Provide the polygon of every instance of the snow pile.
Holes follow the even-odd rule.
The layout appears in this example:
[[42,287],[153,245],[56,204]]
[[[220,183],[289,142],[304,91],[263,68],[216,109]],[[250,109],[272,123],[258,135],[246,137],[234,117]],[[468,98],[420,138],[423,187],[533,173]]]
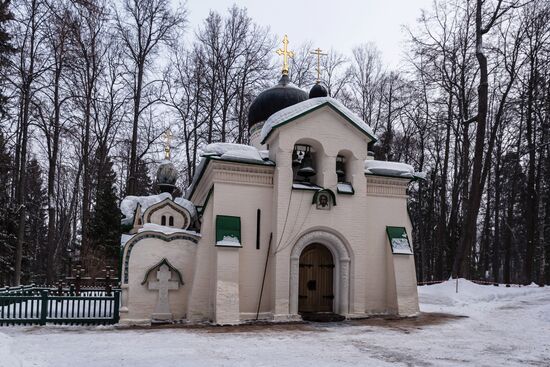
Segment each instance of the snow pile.
[[222,240],[216,242],[216,246],[231,247],[242,247],[240,242],[238,238],[231,236],[224,236]]
[[366,160],[364,163],[365,173],[370,174],[374,174],[398,177],[409,178],[425,178],[425,172],[415,172],[414,168],[408,164],[398,162],[394,162],[375,160]]
[[124,217],[122,220],[122,224],[127,225],[133,223],[135,211],[138,204],[140,204],[142,213],[149,207],[166,199],[167,198],[171,198],[171,193],[161,193],[157,195],[141,196],[128,196],[123,199],[120,205],[120,209]]
[[484,308],[483,304],[493,304],[503,301],[508,301],[520,297],[540,292],[543,289],[536,285],[532,285],[519,287],[506,287],[502,285],[498,287],[491,285],[480,285],[462,278],[458,280],[458,293],[456,292],[457,284],[457,280],[453,279],[434,285],[418,287],[419,299],[421,304],[437,306],[437,311],[443,311],[448,312],[450,307],[454,307],[461,308],[476,305],[471,309],[478,308]]
[[192,219],[196,219],[198,215],[197,212],[195,205],[190,201],[182,197],[178,197],[173,200],[175,204],[176,204],[182,207],[188,211]]
[[264,162],[259,152],[255,147],[247,145],[242,144],[228,143],[213,143],[208,145],[207,145],[203,151],[202,156],[218,156],[224,159],[242,161]]
[[291,119],[317,107],[324,104],[330,104],[338,110],[354,123],[360,129],[375,139],[375,135],[371,127],[366,124],[362,119],[334,98],[328,97],[320,97],[318,98],[309,99],[283,109],[270,116],[264,124],[262,128],[260,139],[263,142],[273,129]]
[[150,223],[145,223],[142,228],[139,229],[137,233],[141,233],[146,231],[150,231],[159,232],[165,234],[183,233],[195,235],[201,235],[196,232],[174,227],[163,226],[158,224]]

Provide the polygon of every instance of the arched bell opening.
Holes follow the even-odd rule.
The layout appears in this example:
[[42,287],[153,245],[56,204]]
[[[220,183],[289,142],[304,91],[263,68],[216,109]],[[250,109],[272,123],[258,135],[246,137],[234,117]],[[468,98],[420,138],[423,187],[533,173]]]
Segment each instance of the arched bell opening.
[[307,246],[301,253],[299,263],[299,288],[298,313],[300,314],[333,312],[334,306],[334,290],[333,286],[334,280],[334,270],[335,266],[333,257],[330,250],[325,246],[319,243],[315,243]]
[[301,139],[295,143],[292,154],[293,183],[319,184],[319,171],[321,170],[322,146],[317,142],[311,139]]
[[342,150],[337,153],[336,159],[336,167],[337,183],[351,183],[352,166],[351,164],[353,160],[353,154],[346,150]]

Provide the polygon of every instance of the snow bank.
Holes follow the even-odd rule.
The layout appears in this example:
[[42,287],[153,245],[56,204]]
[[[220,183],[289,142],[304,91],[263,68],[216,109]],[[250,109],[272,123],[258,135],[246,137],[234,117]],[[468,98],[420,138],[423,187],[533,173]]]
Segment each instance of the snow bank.
[[167,198],[171,198],[171,193],[161,193],[157,195],[141,196],[128,196],[123,199],[120,205],[120,209],[124,217],[122,220],[122,224],[128,225],[133,223],[135,211],[139,202],[141,206],[142,213],[149,207],[166,199]]
[[194,231],[184,230],[184,229],[172,227],[164,226],[152,223],[145,223],[143,227],[138,230],[138,233],[149,231],[159,232],[165,234],[184,233],[193,235],[198,236],[200,236],[200,234]]
[[425,172],[416,172],[412,166],[408,164],[398,162],[394,162],[375,160],[366,160],[364,163],[365,173],[370,174],[374,174],[391,176],[409,178],[418,178],[425,179]]
[[230,247],[242,247],[242,246],[238,238],[231,236],[224,236],[222,240],[221,241],[217,241],[216,244],[217,246]]
[[453,279],[437,284],[418,287],[420,303],[425,304],[449,307],[465,307],[469,305],[476,305],[476,307],[482,307],[481,303],[493,303],[504,300],[508,300],[535,293],[540,292],[541,288],[536,285],[532,285],[519,287],[509,287],[477,284],[465,279],[458,279],[458,294],[456,291],[457,280]]
[[363,131],[369,135],[375,138],[375,135],[372,129],[358,116],[334,98],[328,97],[321,97],[317,98],[309,99],[283,109],[270,116],[263,125],[260,138],[262,143],[274,128],[295,117],[319,106],[327,103],[331,105],[341,112]]

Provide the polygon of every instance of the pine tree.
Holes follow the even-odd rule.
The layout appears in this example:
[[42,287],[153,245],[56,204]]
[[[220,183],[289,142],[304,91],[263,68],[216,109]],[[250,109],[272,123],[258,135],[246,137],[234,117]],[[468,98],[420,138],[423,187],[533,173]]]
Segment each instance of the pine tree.
[[13,166],[13,160],[6,147],[6,142],[2,133],[0,131],[0,286],[10,285],[13,274],[14,266],[16,235],[17,222],[16,224],[16,209],[14,203],[10,197],[10,191]]
[[152,194],[152,182],[149,176],[149,171],[147,165],[143,160],[139,160],[137,165],[136,178],[136,188],[135,195],[140,196],[144,196]]
[[42,178],[42,170],[35,157],[28,162],[27,167],[28,176],[27,181],[26,197],[27,217],[25,232],[25,245],[22,262],[22,284],[35,283],[44,283],[46,274],[46,265],[45,261],[47,252],[47,232],[46,219],[47,197]]
[[116,190],[115,186],[116,178],[113,168],[113,164],[110,158],[100,148],[96,154],[97,170],[97,181],[95,202],[90,227],[90,250],[87,254],[83,254],[83,262],[88,273],[93,276],[99,276],[106,265],[115,269],[118,268],[120,249],[120,213],[117,202]]

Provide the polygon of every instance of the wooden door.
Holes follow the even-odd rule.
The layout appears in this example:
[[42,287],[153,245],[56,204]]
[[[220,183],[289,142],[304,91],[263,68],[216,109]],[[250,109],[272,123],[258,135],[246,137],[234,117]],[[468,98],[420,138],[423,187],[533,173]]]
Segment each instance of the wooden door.
[[306,247],[303,251],[300,257],[299,268],[299,305],[298,310],[300,313],[323,312],[332,312],[334,295],[333,292],[333,278],[334,264],[331,252],[324,246],[320,244],[313,244]]

